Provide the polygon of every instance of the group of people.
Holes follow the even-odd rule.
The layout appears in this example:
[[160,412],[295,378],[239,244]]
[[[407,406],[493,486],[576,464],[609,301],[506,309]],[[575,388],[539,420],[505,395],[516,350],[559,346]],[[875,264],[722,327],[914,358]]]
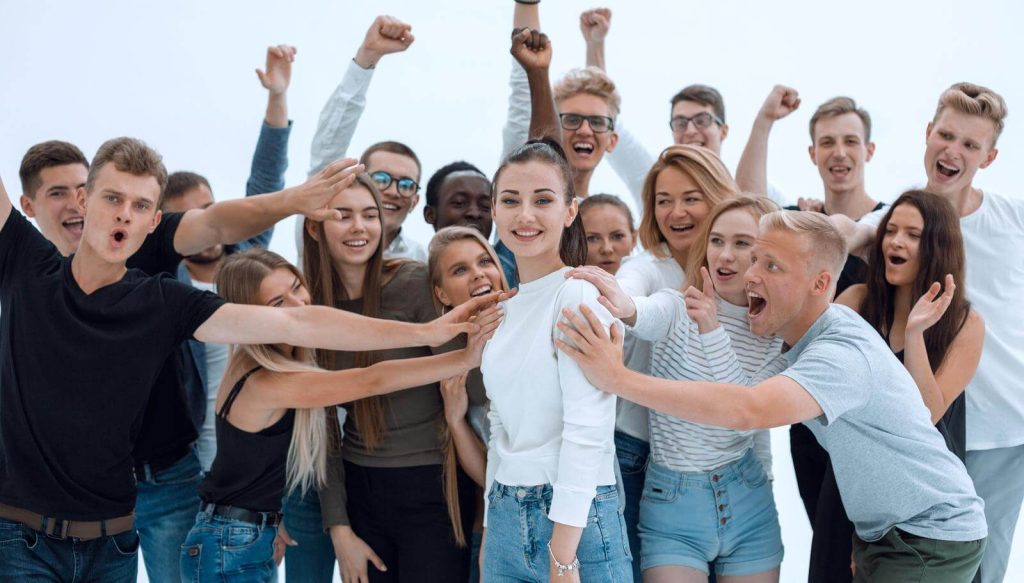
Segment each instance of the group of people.
[[[509,106],[500,164],[492,175],[463,160],[439,168],[426,182],[423,218],[437,232],[425,247],[402,231],[419,201],[423,168],[412,147],[383,137],[353,159],[349,147],[378,64],[414,43],[411,26],[390,16],[377,17],[319,117],[307,182],[284,187],[290,127],[286,96],[297,51],[286,45],[271,47],[258,79],[269,95],[244,198],[216,202],[207,179],[194,172],[167,172],[159,154],[138,138],[109,139],[89,161],[76,145],[54,140],[29,147],[21,163],[20,213],[0,186],[0,577],[17,581],[135,581],[140,547],[150,581],[273,581],[282,557],[287,581],[331,581],[336,563],[345,582],[779,582],[784,552],[774,497],[769,428],[789,426],[798,486],[813,530],[809,582],[999,582],[1004,576],[1024,491],[1023,305],[1011,296],[1024,285],[1024,202],[978,188],[975,174],[994,162],[1008,106],[991,88],[959,82],[942,93],[926,132],[924,186],[883,203],[865,191],[865,168],[874,151],[870,115],[847,96],[828,100],[810,117],[810,153],[823,187],[788,210],[767,175],[770,128],[801,106],[796,89],[773,87],[757,116],[735,174],[718,157],[728,130],[723,97],[709,85],[689,85],[670,99],[671,144],[655,156],[621,124],[619,95],[603,64],[611,12],[595,8],[580,15],[588,65],[550,80],[551,43],[540,27],[539,0],[515,0]],[[276,222],[297,214],[298,265],[266,249]],[[606,157],[642,213],[635,218],[623,198],[591,188],[593,171]]]

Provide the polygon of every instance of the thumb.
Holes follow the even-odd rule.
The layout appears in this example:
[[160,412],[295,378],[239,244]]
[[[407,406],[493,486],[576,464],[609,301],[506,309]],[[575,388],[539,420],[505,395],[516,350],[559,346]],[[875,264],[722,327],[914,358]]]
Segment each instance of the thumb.
[[258,68],[254,70],[259,80],[261,84],[266,85],[267,83],[266,76],[265,72]]
[[701,266],[702,286],[702,290],[705,296],[709,298],[714,298],[714,286],[708,270],[706,266]]

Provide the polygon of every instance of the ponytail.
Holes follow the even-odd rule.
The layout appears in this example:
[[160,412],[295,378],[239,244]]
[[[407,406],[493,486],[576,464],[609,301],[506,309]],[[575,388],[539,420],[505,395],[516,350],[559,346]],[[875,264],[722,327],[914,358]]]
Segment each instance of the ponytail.
[[577,267],[585,265],[588,251],[585,230],[582,221],[581,213],[578,213],[571,224],[562,233],[559,246],[559,252],[562,262],[566,265],[572,267]]

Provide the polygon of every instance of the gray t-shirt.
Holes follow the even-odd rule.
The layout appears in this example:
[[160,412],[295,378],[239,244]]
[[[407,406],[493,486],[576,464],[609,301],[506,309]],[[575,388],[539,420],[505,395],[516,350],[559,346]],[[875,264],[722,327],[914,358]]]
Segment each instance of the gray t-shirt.
[[861,539],[868,542],[878,540],[895,527],[917,536],[946,541],[974,541],[987,536],[982,500],[978,496],[962,462],[948,450],[940,433],[935,429],[914,380],[878,334],[859,315],[845,306],[831,305],[786,354],[790,367],[781,373],[799,383],[818,403],[825,414],[804,423],[830,454],[843,504]]

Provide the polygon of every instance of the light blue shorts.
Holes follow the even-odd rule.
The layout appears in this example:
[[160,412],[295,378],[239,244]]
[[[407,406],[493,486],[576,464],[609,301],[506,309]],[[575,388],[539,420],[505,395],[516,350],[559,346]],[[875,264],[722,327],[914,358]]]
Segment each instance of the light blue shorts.
[[724,576],[743,576],[769,571],[780,565],[784,555],[780,527],[770,482],[761,464],[751,450],[739,460],[710,472],[676,472],[650,462],[640,505],[639,532],[641,543],[641,568],[645,570],[661,566],[686,566],[708,573],[708,563],[714,563],[716,574]]

